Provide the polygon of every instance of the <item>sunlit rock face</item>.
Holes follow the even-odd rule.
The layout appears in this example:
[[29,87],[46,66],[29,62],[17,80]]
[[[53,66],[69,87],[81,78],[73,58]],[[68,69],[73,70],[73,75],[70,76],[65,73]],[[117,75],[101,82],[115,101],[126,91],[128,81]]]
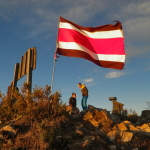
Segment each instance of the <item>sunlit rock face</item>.
[[121,139],[121,141],[126,142],[128,142],[132,140],[133,134],[134,133],[128,132],[123,132]]
[[98,127],[100,125],[106,125],[107,123],[112,124],[113,122],[111,119],[110,114],[106,111],[108,110],[104,110],[99,108],[92,107],[91,105],[87,107],[91,109],[84,115],[83,120],[86,121],[90,122],[93,126]]
[[121,131],[127,131],[128,130],[125,124],[123,123],[118,124],[117,126],[120,132]]

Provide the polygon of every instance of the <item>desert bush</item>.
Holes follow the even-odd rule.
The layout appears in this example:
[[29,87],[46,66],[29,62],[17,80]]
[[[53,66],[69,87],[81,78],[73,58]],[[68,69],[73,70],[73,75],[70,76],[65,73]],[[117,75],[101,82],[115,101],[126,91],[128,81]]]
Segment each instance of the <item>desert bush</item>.
[[2,125],[5,125],[11,122],[11,120],[19,116],[22,116],[23,123],[20,122],[18,126],[24,126],[25,122],[29,122],[28,125],[30,129],[29,131],[31,135],[30,138],[23,135],[25,134],[21,127],[18,133],[16,140],[12,145],[12,147],[21,148],[25,148],[43,149],[50,148],[48,149],[54,148],[54,147],[58,149],[58,142],[57,135],[62,135],[62,132],[67,129],[68,120],[67,116],[69,115],[67,111],[66,112],[67,105],[62,103],[60,90],[55,92],[53,95],[50,95],[51,91],[51,87],[47,85],[43,88],[35,85],[35,88],[33,89],[33,93],[28,92],[31,85],[24,82],[20,89],[20,93],[17,89],[10,89],[11,97],[10,96],[6,96],[0,92],[0,98],[2,101],[0,107],[0,119],[2,123]]
[[127,110],[128,109],[124,109],[121,114],[121,119],[122,121],[127,120],[133,123],[138,122],[136,121],[140,118],[139,117],[135,110],[131,109]]
[[129,109],[124,109],[121,114],[121,116],[128,116],[129,117],[138,116],[136,112],[136,111],[131,108],[132,109],[127,110]]
[[62,116],[66,114],[66,106],[61,100],[61,95],[60,90],[55,92],[53,95],[50,95],[51,89],[50,91],[51,87],[47,85],[46,84],[45,88],[35,86],[34,90],[33,88],[33,93],[29,93],[29,89],[31,85],[24,82],[23,85],[24,86],[21,86],[20,94],[17,89],[11,89],[12,96],[11,98],[7,96],[6,96],[0,92],[0,97],[2,100],[0,107],[0,119],[4,125],[7,121],[9,121],[19,115],[26,115],[32,119],[41,120],[45,118],[49,118],[50,119],[54,118],[58,116]]

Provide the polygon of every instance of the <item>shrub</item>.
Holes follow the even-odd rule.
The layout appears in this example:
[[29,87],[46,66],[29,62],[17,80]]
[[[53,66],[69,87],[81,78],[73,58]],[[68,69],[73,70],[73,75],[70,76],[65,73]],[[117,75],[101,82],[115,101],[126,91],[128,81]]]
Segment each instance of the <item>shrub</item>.
[[[64,129],[68,127],[63,125],[67,125],[68,123],[68,113],[66,110],[67,105],[62,103],[61,96],[60,90],[55,92],[53,95],[50,95],[51,91],[51,87],[47,85],[43,88],[35,85],[35,88],[33,89],[33,93],[29,93],[30,84],[28,84],[24,82],[19,94],[18,89],[9,89],[11,94],[11,96],[6,96],[0,92],[0,98],[2,101],[0,107],[0,119],[3,125],[10,123],[12,119],[13,119],[19,116],[22,116],[22,122],[18,120],[19,126],[20,128],[15,142],[10,145],[11,144],[8,145],[13,147],[20,148],[32,148],[30,147],[37,149],[54,148],[58,149],[58,144],[57,135],[61,135],[63,130],[62,131],[62,127]],[[29,128],[26,132],[30,131],[28,132],[32,135],[29,137],[25,137],[24,134],[24,127]],[[28,126],[25,126],[26,122],[28,122]]]
[[0,92],[0,97],[2,100],[0,107],[0,114],[0,119],[2,122],[2,124],[4,124],[19,115],[25,115],[31,118],[32,119],[33,118],[37,120],[40,120],[46,118],[54,118],[58,116],[62,116],[66,114],[66,105],[62,103],[61,99],[61,95],[60,90],[55,92],[53,95],[50,95],[51,91],[51,87],[47,85],[46,84],[45,88],[35,86],[34,90],[33,88],[33,93],[29,93],[30,84],[28,84],[24,82],[22,88],[21,86],[20,94],[17,89],[11,89],[12,96],[11,98],[7,96],[6,96]]

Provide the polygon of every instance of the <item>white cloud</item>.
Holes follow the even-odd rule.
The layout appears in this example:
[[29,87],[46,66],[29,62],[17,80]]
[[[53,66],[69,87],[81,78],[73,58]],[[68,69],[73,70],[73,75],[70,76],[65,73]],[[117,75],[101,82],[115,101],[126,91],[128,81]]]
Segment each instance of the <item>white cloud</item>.
[[146,68],[142,70],[146,71],[150,70],[150,67]]
[[84,83],[88,83],[93,81],[93,78],[88,78],[90,79],[84,79],[83,81]]
[[[137,1],[133,1],[125,0],[127,1],[110,0],[112,1],[104,0],[106,1],[100,0],[94,0],[90,1],[84,0],[80,1],[80,0],[73,1],[67,0],[60,1],[46,0],[28,0],[24,1],[16,0],[10,0],[8,4],[5,0],[0,0],[1,7],[0,8],[0,20],[11,21],[11,22],[16,21],[19,27],[14,28],[14,33],[24,37],[29,38],[37,37],[37,35],[41,35],[43,40],[52,38],[53,41],[57,35],[57,28],[60,15],[61,16],[80,25],[84,25],[89,23],[89,26],[94,25],[96,21],[99,25],[103,25],[103,17],[109,20],[109,22],[117,19],[122,22],[123,26],[126,52],[129,53],[129,56],[136,56],[137,53],[138,57],[141,53],[147,53],[148,47],[147,43],[141,48],[136,44],[132,42],[139,41],[145,41],[149,42],[150,36],[150,3],[148,0]],[[132,43],[129,48],[126,45],[127,43]],[[94,72],[98,72],[95,69]],[[97,19],[101,17],[102,19]]]
[[117,78],[126,74],[123,72],[117,72],[113,71],[115,72],[110,72],[106,74],[106,78]]
[[150,8],[149,10],[150,6],[150,1],[145,2],[141,1],[143,2],[131,3],[129,4],[127,8],[125,8],[123,12],[127,13],[128,14],[144,15],[150,15]]
[[96,72],[100,71],[97,69],[92,70],[95,72]]
[[150,25],[150,16],[146,16],[144,17],[137,17],[134,19],[130,19],[126,21],[125,21],[123,25],[126,33],[124,34],[126,35],[125,38],[127,37],[127,38],[138,41],[148,41],[149,39],[150,32],[150,28],[149,23]]
[[[121,21],[122,23],[124,34],[125,40],[129,42],[138,41],[145,41],[149,42],[150,28],[149,23],[150,25],[150,2],[149,0],[145,0],[139,1],[140,0],[132,1],[134,0],[130,1],[126,0],[128,1],[122,1],[118,3],[116,0],[113,4],[112,2],[112,13],[109,15],[108,16],[110,19],[117,20]],[[116,2],[116,8],[115,5],[114,5]]]
[[[2,0],[0,0],[1,7],[0,8],[0,16],[6,21],[8,20],[14,22],[12,21],[17,20],[18,25],[20,28],[20,23],[24,28],[28,28],[27,32],[26,33],[27,37],[31,37],[44,33],[51,35],[52,37],[54,32],[56,33],[57,28],[59,20],[59,16],[65,17],[67,19],[81,25],[92,19],[94,19],[94,15],[101,12],[107,7],[107,3],[105,1],[101,0],[95,0],[88,2],[85,0],[80,1],[80,0],[73,1],[67,0],[59,1],[45,0],[39,1],[41,0],[28,0],[24,1],[16,0],[15,1],[11,0],[8,3]],[[19,34],[23,35],[22,33]],[[54,30],[55,27],[55,31]]]

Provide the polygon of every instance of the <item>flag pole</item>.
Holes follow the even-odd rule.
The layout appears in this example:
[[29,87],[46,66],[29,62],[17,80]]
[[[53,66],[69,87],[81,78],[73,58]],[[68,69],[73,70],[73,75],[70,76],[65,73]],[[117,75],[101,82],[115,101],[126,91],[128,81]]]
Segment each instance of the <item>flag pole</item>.
[[55,63],[56,59],[54,57],[54,61],[53,72],[52,78],[51,91],[51,96],[52,94],[53,85],[54,75],[55,67]]
[[[54,76],[55,68],[55,64],[57,56],[57,51],[56,53],[57,49],[58,37],[59,29],[59,23],[58,25],[57,37],[56,46],[54,58],[54,62],[53,71],[52,79],[51,90],[51,94],[49,95],[52,95],[53,84]],[[60,16],[59,18],[59,22],[60,24]]]

